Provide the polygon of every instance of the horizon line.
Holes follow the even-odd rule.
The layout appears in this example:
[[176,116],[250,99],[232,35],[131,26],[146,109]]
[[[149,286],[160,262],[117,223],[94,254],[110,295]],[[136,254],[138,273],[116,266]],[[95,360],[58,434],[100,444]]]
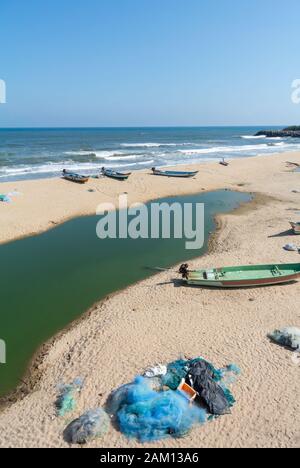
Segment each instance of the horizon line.
[[18,126],[0,127],[0,130],[28,130],[32,129],[51,130],[59,130],[59,129],[63,130],[98,129],[170,129],[193,128],[245,128],[254,127],[252,128],[261,127],[280,127],[284,128],[295,124],[288,125],[282,124],[252,124],[250,125],[244,124],[240,125],[167,125],[157,126],[153,125],[139,126]]

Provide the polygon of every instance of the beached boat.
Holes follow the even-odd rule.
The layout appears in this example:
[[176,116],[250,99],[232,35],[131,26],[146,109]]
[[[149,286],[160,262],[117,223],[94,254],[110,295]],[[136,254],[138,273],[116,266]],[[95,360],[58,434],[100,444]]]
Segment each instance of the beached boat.
[[220,165],[222,165],[226,167],[230,166],[229,165],[229,162],[225,161],[224,157],[220,162]]
[[284,264],[262,265],[255,265],[231,267],[198,270],[190,271],[187,264],[182,265],[179,271],[188,285],[221,288],[235,288],[252,287],[265,286],[291,282],[300,277],[300,263],[296,264]]
[[131,174],[132,173],[127,173],[114,171],[103,167],[101,171],[104,176],[115,179],[125,181],[123,180],[127,180]]
[[63,170],[63,178],[70,181],[83,184],[89,181],[89,177],[74,173],[70,172],[66,170]]
[[298,222],[296,223],[292,222],[290,223],[293,230],[294,234],[299,235],[300,235],[300,222]]
[[173,171],[162,171],[155,168],[152,168],[152,171],[154,175],[161,176],[170,177],[187,178],[191,178],[197,175],[198,173],[198,171],[191,172]]

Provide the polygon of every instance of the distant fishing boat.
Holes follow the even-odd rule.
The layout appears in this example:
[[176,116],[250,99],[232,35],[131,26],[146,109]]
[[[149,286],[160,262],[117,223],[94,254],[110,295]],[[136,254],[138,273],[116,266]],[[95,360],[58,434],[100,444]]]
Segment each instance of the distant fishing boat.
[[292,282],[300,277],[300,263],[295,264],[256,265],[219,268],[198,270],[190,271],[187,264],[182,265],[179,272],[186,281],[188,285],[221,288],[232,288],[255,287],[272,285]]
[[115,179],[124,181],[128,179],[131,174],[132,173],[126,173],[114,171],[103,167],[101,171],[103,175],[107,176],[107,177]]
[[173,171],[162,171],[155,168],[152,168],[152,171],[154,175],[161,176],[170,177],[187,178],[191,178],[197,175],[198,173],[198,171],[191,172]]
[[296,223],[292,222],[290,223],[293,230],[294,234],[299,235],[300,235],[300,222],[298,222]]
[[83,184],[89,181],[89,177],[74,173],[68,171],[64,169],[63,172],[63,178],[70,181]]

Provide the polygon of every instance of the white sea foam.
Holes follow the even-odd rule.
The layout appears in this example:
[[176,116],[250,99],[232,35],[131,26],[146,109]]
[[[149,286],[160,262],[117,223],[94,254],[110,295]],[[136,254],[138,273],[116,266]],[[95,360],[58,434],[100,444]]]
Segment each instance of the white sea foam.
[[150,148],[169,147],[174,147],[179,146],[175,143],[124,143],[120,145],[122,146],[120,147],[131,148]]
[[[40,165],[36,165],[30,166],[31,165],[13,166],[4,166],[0,168],[0,179],[11,177],[33,176],[44,175],[60,175],[64,168],[73,172],[78,172],[89,175],[90,174],[99,172],[100,167],[98,163],[77,163],[73,161],[62,161],[58,163],[53,163],[51,162]],[[145,166],[153,164],[154,160],[147,159],[144,161],[136,162],[121,164],[123,163],[110,163],[109,167],[113,169],[117,168],[122,171],[122,167],[130,167]]]
[[95,152],[91,150],[77,150],[79,151],[73,150],[75,151],[68,151],[64,152],[65,155],[70,156],[94,156],[95,154]]
[[250,140],[254,139],[258,140],[256,139],[264,139],[267,137],[264,135],[257,136],[249,135],[245,135],[240,137],[243,139],[250,139]]
[[264,135],[255,136],[249,135],[245,135],[240,137],[243,139],[250,140],[266,140],[264,139],[271,140],[281,140],[284,138],[280,137],[268,137]]
[[124,154],[122,151],[99,151],[79,150],[80,151],[73,150],[75,151],[70,151],[63,153],[66,155],[75,157],[78,156],[84,156],[88,157],[90,156],[95,157],[101,159],[106,159],[115,156],[120,156]]
[[190,155],[202,154],[223,153],[239,152],[248,151],[255,151],[259,150],[266,149],[269,147],[267,144],[261,144],[259,145],[254,145],[234,146],[230,146],[216,147],[206,148],[187,150],[179,150],[180,153]]

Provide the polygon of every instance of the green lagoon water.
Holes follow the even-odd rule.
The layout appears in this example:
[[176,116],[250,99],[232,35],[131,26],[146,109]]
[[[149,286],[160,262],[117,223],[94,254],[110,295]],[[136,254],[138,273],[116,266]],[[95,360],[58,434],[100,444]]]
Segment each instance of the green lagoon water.
[[145,267],[169,267],[180,262],[202,255],[207,248],[209,233],[215,229],[214,217],[216,213],[228,212],[238,207],[240,203],[247,202],[251,199],[250,195],[227,191],[218,191],[192,196],[164,199],[169,203],[177,202],[184,203],[205,203],[205,225],[206,239],[204,247],[200,250],[185,250],[185,239],[100,240],[96,235],[96,227],[99,217],[94,216],[75,219],[43,234],[0,246],[0,339],[5,340],[7,351],[7,364],[0,364],[0,396],[15,388],[22,377],[31,358],[40,345],[79,316],[96,302],[109,294],[155,274]]

